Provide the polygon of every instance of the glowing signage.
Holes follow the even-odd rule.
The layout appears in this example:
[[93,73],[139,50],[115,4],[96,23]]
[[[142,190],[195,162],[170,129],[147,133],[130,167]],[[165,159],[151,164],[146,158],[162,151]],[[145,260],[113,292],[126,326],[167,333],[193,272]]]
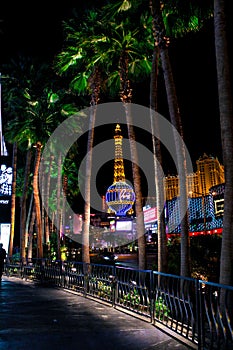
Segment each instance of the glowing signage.
[[152,207],[154,208],[150,208],[143,210],[144,218],[144,222],[146,223],[153,222],[157,220],[157,211],[156,207]]
[[110,186],[107,191],[106,194],[106,203],[110,209],[114,212],[119,216],[125,216],[127,212],[131,209],[134,203],[135,199],[135,194],[133,188],[127,183],[123,181],[118,181]]
[[11,202],[12,188],[13,176],[12,161],[10,157],[6,156],[1,156],[0,159],[0,223],[10,223],[11,221]]
[[132,221],[128,220],[121,220],[123,221],[119,220],[119,222],[117,219],[116,224],[116,231],[132,231]]
[[7,166],[7,164],[3,163],[1,163],[0,168],[0,196],[11,196],[12,190],[13,171],[11,166]]
[[6,251],[8,251],[10,238],[10,231],[11,225],[9,224],[0,224],[0,240],[2,244],[3,242],[3,246]]
[[224,200],[223,198],[221,199],[216,199],[214,200],[215,214],[216,216],[223,215],[224,211]]

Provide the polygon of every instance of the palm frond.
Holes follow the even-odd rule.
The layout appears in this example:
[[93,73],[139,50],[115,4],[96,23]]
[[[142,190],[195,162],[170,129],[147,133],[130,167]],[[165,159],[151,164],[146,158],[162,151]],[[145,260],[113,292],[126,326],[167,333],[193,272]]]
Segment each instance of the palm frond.
[[70,88],[79,94],[86,92],[88,88],[88,81],[90,74],[87,73],[89,72],[79,72],[71,82],[70,84]]

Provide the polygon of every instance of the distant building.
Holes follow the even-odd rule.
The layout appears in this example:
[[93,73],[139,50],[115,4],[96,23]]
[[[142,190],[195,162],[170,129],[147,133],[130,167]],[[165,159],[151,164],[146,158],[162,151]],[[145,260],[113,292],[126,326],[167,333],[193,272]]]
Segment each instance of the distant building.
[[[219,160],[212,156],[208,156],[205,152],[196,162],[197,169],[196,173],[188,174],[187,179],[187,187],[188,191],[193,198],[198,197],[201,195],[208,195],[211,187],[221,184],[225,182],[224,170],[224,166],[220,164]],[[179,197],[180,193],[179,182],[179,176],[170,176],[170,175],[164,178],[164,187],[166,200],[171,200],[176,197]]]
[[[224,173],[224,168],[217,159],[204,153],[196,162],[197,168],[196,172],[187,175],[187,187],[189,198],[188,202],[189,222],[189,227],[190,235],[203,234],[218,234],[222,232],[224,205],[224,184],[225,180]],[[174,234],[180,233],[180,224],[181,220],[180,215],[180,198],[179,177],[170,175],[164,178],[164,188],[166,200],[165,208],[166,226],[167,234]],[[155,196],[150,198],[145,198],[145,204],[149,207],[156,207],[156,200]],[[156,221],[150,227],[154,227]]]

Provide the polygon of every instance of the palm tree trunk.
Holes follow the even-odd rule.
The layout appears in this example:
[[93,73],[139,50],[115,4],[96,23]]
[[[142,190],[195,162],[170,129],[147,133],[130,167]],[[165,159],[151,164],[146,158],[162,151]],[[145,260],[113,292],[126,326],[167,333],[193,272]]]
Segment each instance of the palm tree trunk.
[[60,244],[61,238],[60,236],[61,232],[60,227],[61,229],[61,176],[62,178],[61,171],[61,153],[60,153],[58,158],[57,171],[58,175],[57,176],[57,197],[56,216],[56,223],[57,241],[57,259],[60,260],[61,258],[61,253]]
[[181,239],[181,259],[180,274],[183,276],[190,276],[190,249],[189,228],[187,208],[188,208],[187,181],[187,172],[186,157],[184,143],[180,141],[180,136],[183,141],[183,133],[181,120],[175,86],[168,51],[169,39],[166,34],[162,17],[160,4],[160,0],[152,0],[153,12],[153,17],[156,39],[159,47],[164,79],[171,122],[179,134],[179,135],[174,131],[174,137],[178,167],[180,191],[180,213],[181,221],[180,225]]
[[[51,156],[50,159],[49,169],[47,177],[47,183],[45,197],[45,208],[49,208],[49,195],[50,191],[51,177],[50,170],[52,166],[52,163],[54,159],[54,156]],[[49,246],[50,239],[49,230],[49,216],[47,212],[46,211],[45,218],[45,241],[48,246]]]
[[83,229],[82,238],[82,261],[85,263],[90,263],[89,244],[90,217],[91,185],[91,178],[92,156],[92,151],[94,139],[94,130],[96,115],[96,111],[97,105],[90,106],[90,114],[89,127],[87,147],[86,165],[85,172],[85,187],[84,196],[85,194],[84,213]]
[[181,221],[180,225],[181,239],[181,257],[180,276],[190,276],[190,244],[189,231],[188,214],[187,210],[188,206],[187,179],[187,170],[184,143],[180,141],[180,135],[183,140],[183,135],[182,126],[177,98],[176,91],[171,68],[170,61],[167,48],[160,50],[160,54],[164,76],[165,83],[170,116],[173,125],[179,134],[174,133],[174,137],[176,150],[179,178],[180,194],[180,211]]
[[87,146],[87,150],[86,163],[85,174],[84,209],[84,218],[82,236],[82,262],[89,264],[90,262],[89,236],[90,234],[89,229],[90,231],[90,218],[91,196],[91,183],[92,161],[92,151],[94,139],[94,131],[97,109],[97,105],[99,101],[100,87],[100,74],[99,70],[96,65],[92,74],[89,80],[90,89],[92,90],[91,101],[88,137]]
[[33,236],[34,232],[33,230],[35,225],[36,215],[35,205],[33,205],[32,210],[30,217],[31,217],[29,229],[29,233],[28,248],[28,258],[29,260],[32,259],[33,255]]
[[13,254],[14,232],[15,234],[15,206],[16,188],[16,184],[17,166],[17,145],[18,144],[14,143],[13,148],[13,178],[12,187],[11,206],[11,222],[10,235],[10,239],[8,251],[8,255],[11,257]]
[[[158,272],[167,272],[168,268],[168,254],[167,243],[166,230],[164,206],[165,201],[164,186],[164,178],[162,174],[160,174],[158,166],[162,164],[162,159],[161,144],[159,138],[154,139],[156,138],[152,135],[155,135],[155,130],[157,131],[157,135],[159,135],[159,124],[156,115],[153,119],[153,111],[158,111],[158,82],[159,60],[159,48],[157,40],[156,30],[155,25],[155,20],[152,21],[153,28],[154,44],[154,48],[152,62],[151,80],[150,89],[150,105],[151,113],[150,117],[151,121],[152,139],[152,143],[154,158],[155,185],[156,189],[157,224],[158,248]],[[154,18],[154,10],[153,1],[149,0],[149,5],[152,16]]]
[[230,65],[228,51],[226,28],[225,0],[214,0],[214,19],[215,41],[216,60],[219,104],[221,135],[222,145],[223,161],[225,172],[224,210],[222,242],[220,264],[220,276],[219,280],[221,284],[233,285],[233,240],[232,236],[233,218],[233,204],[232,200],[233,196],[233,159],[232,155],[233,149],[233,123],[232,114],[233,110],[232,105],[232,99]]
[[63,240],[63,245],[65,242],[65,233],[66,217],[66,202],[67,192],[68,178],[66,174],[65,174],[63,178],[63,191],[62,208],[62,222],[61,220],[63,236],[62,238]]
[[167,246],[166,229],[164,211],[164,204],[165,200],[164,193],[164,186],[163,177],[159,170],[159,165],[162,165],[162,161],[161,144],[159,138],[155,138],[155,130],[157,131],[157,135],[159,135],[159,124],[155,115],[153,114],[158,110],[157,101],[157,89],[158,67],[159,51],[158,46],[155,46],[153,54],[152,67],[151,77],[150,92],[150,116],[152,135],[152,143],[154,159],[155,184],[156,194],[157,223],[158,249],[158,271],[166,273],[168,266],[168,255]]
[[141,178],[139,168],[138,154],[136,144],[135,134],[134,130],[130,104],[132,97],[132,91],[130,86],[130,82],[128,78],[128,57],[127,52],[123,52],[120,58],[120,82],[121,80],[120,94],[121,100],[125,109],[127,127],[130,146],[130,150],[132,166],[134,189],[136,195],[135,199],[136,222],[138,245],[138,261],[139,269],[142,270],[146,269],[146,251],[145,232],[144,217],[142,207],[142,203]]
[[136,223],[137,232],[138,248],[138,259],[139,269],[142,270],[146,269],[146,257],[145,250],[146,246],[145,237],[145,231],[144,218],[142,206],[141,178],[139,168],[139,163],[137,150],[136,145],[135,133],[134,133],[132,117],[130,105],[129,103],[124,103],[127,124],[128,130],[128,135],[129,139],[131,156],[132,168],[134,188],[135,194],[136,194],[135,199]]
[[[44,162],[42,158],[41,160],[40,168],[41,178],[41,195],[42,201],[44,204],[45,188],[45,179]],[[41,208],[41,221],[42,237],[42,241],[43,249],[44,251],[45,235],[45,209],[43,205]]]
[[20,221],[20,239],[21,245],[20,243],[21,257],[24,259],[26,257],[25,246],[26,246],[28,237],[26,235],[26,229],[25,231],[26,223],[26,211],[28,190],[30,170],[32,154],[31,149],[28,149],[26,159],[24,182],[23,194],[21,202]]
[[[31,219],[32,214],[33,198],[33,194],[31,194],[31,196],[28,210],[27,215],[27,217],[25,225],[25,247],[27,247],[27,256],[29,259],[29,250],[30,240],[29,227]],[[34,221],[33,224],[34,226]],[[32,257],[31,255],[30,258]],[[35,219],[34,220],[35,222]]]
[[43,256],[42,234],[41,211],[40,201],[39,190],[39,185],[38,180],[39,172],[39,168],[41,156],[41,152],[42,144],[39,142],[37,142],[36,147],[36,157],[34,173],[33,180],[33,188],[34,200],[36,216],[37,230],[37,254],[38,258],[42,258]]

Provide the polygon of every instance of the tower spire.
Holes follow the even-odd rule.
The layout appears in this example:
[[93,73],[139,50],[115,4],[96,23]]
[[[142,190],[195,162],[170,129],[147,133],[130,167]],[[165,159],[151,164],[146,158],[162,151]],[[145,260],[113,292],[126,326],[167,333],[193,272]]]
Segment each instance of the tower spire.
[[133,189],[125,180],[125,176],[123,159],[122,144],[122,140],[123,138],[121,134],[121,129],[119,124],[116,124],[114,139],[115,145],[114,173],[114,180],[112,185],[108,189],[106,193],[106,203],[109,208],[109,212],[114,212],[118,216],[125,216],[127,212],[132,214],[132,207],[134,203],[135,199],[135,194]]
[[114,176],[113,183],[120,181],[125,182],[124,162],[123,161],[122,142],[123,137],[121,134],[121,129],[119,124],[117,124],[115,130],[114,140],[115,144],[115,150],[114,169]]

